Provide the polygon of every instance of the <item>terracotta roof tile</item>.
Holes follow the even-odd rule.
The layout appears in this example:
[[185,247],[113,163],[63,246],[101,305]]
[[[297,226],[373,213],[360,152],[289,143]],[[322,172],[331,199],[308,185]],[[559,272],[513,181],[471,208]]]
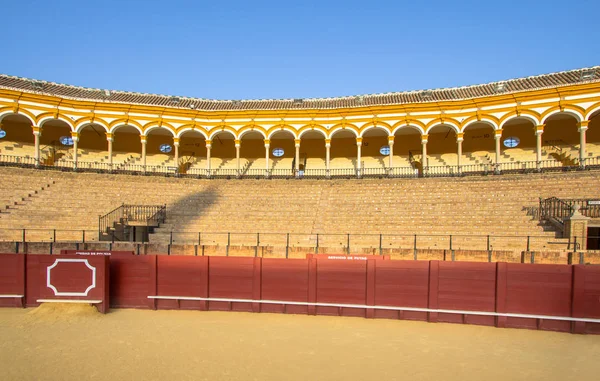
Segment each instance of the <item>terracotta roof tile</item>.
[[[40,93],[64,98],[89,101],[148,105],[210,111],[248,110],[328,109],[382,105],[395,105],[469,99],[499,94],[563,86],[589,82],[600,82],[600,66],[587,68],[477,85],[452,88],[340,97],[334,98],[309,98],[298,101],[291,99],[269,99],[232,101],[228,100],[214,100],[153,94],[146,94],[120,91],[86,88],[0,74],[0,88],[8,89],[32,93]],[[504,84],[503,90],[497,90],[498,84]]]

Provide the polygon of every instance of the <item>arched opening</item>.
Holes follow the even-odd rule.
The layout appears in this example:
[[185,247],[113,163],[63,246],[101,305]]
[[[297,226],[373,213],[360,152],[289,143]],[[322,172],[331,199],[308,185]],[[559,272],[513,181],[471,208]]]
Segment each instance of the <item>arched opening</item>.
[[457,137],[454,128],[448,125],[440,124],[429,130],[428,135],[427,151],[428,155],[428,167],[450,166],[454,166],[458,164],[457,143]]
[[463,154],[462,163],[464,165],[477,165],[484,164],[491,165],[495,163],[495,134],[493,126],[486,122],[475,122],[470,124],[464,129],[462,150]]
[[346,169],[353,168],[355,171],[357,168],[357,147],[356,138],[357,136],[353,130],[345,129],[336,130],[331,137],[330,162],[330,169]]
[[413,126],[404,126],[397,129],[394,133],[394,159],[393,157],[394,167],[411,167],[420,171],[422,168],[422,155],[421,132],[419,129]]
[[0,154],[4,155],[24,157],[33,158],[35,155],[34,142],[34,138],[31,121],[25,116],[17,114],[9,114],[4,116],[0,122],[4,137],[0,138]]
[[146,137],[146,165],[150,166],[176,168],[175,157],[175,149],[173,141],[173,135],[171,131],[165,128],[155,128],[147,132]]
[[128,125],[122,125],[113,130],[113,164],[117,168],[124,165],[137,163],[141,163],[141,155],[142,147],[139,130],[132,126]]
[[544,131],[542,137],[542,160],[556,160],[565,166],[571,166],[578,165],[579,159],[580,142],[578,128],[578,121],[572,114],[566,113],[557,113],[550,116],[545,122]]
[[240,150],[240,157],[248,160],[248,164],[246,164],[241,161],[240,166],[243,171],[245,164],[248,170],[265,170],[267,165],[266,160],[266,154],[264,141],[265,137],[260,132],[254,131],[247,131],[241,135],[240,142],[241,145]]
[[78,155],[78,162],[99,163],[109,163],[108,140],[107,142],[106,131],[103,126],[96,124],[88,124],[79,130]]
[[586,132],[586,157],[591,158],[596,158],[600,157],[600,109],[589,117],[588,129]]
[[[212,170],[225,169],[237,169],[236,157],[235,138],[232,132],[226,130],[218,132],[212,137],[210,167]],[[243,144],[241,144],[240,150],[243,150]],[[241,162],[242,169],[244,164],[245,163]],[[264,151],[264,143],[263,145],[263,153]],[[262,137],[260,141],[262,144]],[[205,166],[206,168],[206,161]]]
[[536,144],[535,125],[533,121],[526,117],[516,117],[508,121],[502,125],[501,150],[500,162],[515,162],[536,161]]
[[194,168],[200,170],[206,168],[205,162],[207,157],[206,140],[205,136],[201,132],[194,130],[188,130],[180,135],[179,148],[179,164],[178,162],[179,173],[188,173],[189,170]]
[[326,170],[326,153],[325,136],[323,132],[319,130],[308,130],[300,135],[300,158],[299,169],[300,171],[321,170]]
[[64,121],[56,119],[51,119],[46,121],[41,125],[40,146],[40,160],[41,164],[50,166],[57,165],[70,167],[74,158],[74,142],[71,135],[71,127]]
[[273,133],[270,137],[270,149],[271,169],[279,171],[290,171],[294,169],[295,159],[295,136],[289,131],[285,130],[281,130]]
[[389,144],[388,140],[389,132],[382,127],[375,127],[367,130],[363,133],[361,159],[367,172],[365,172],[374,174],[378,173],[383,174],[385,169],[389,167]]

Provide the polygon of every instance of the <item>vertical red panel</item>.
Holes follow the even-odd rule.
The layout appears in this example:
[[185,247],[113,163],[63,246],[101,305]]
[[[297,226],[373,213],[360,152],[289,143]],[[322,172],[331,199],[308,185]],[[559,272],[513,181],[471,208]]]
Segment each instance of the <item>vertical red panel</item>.
[[[430,262],[422,261],[378,261],[376,264],[376,281],[375,304],[383,306],[409,307],[424,308],[428,308],[429,270]],[[427,320],[427,312],[402,311],[384,310],[376,310],[375,317],[414,320]]]
[[39,275],[40,267],[40,261],[41,255],[26,255],[26,270],[27,274],[26,279],[26,295],[25,302],[27,307],[32,307],[40,305],[37,301],[40,297],[40,279]]
[[[376,261],[373,259],[368,259],[367,262],[366,285],[366,304],[372,306],[375,304],[375,294],[376,286],[375,288],[376,280]],[[374,309],[366,309],[366,318],[375,318],[375,313]]]
[[[314,258],[310,258],[308,264],[308,303],[317,303],[317,260]],[[316,310],[317,312],[316,306],[308,306],[308,315],[316,315]]]
[[[179,296],[184,297],[203,297],[206,293],[206,285],[203,281],[202,272],[207,270],[203,266],[204,261],[202,257],[188,256],[156,256],[157,260],[157,295],[175,297]],[[156,300],[156,305],[158,309],[202,309],[201,301],[187,300],[184,298],[179,300],[163,299]]]
[[[244,299],[251,300],[253,296],[254,266],[254,258],[244,257],[210,257],[209,262],[209,297],[214,298],[237,299]],[[208,303],[211,310],[230,310],[252,312],[252,302],[215,302]]]
[[[507,263],[501,262],[497,263],[496,288],[496,307],[495,312],[500,313],[506,313],[507,311],[506,303],[507,281]],[[496,326],[502,328],[506,327],[507,320],[507,316],[498,316],[496,320]]]
[[[148,292],[148,296],[158,296],[158,281],[157,277],[158,267],[158,261],[156,255],[150,255],[149,258],[149,275]],[[148,299],[148,307],[151,309],[156,309],[156,299]]]
[[[0,254],[0,294],[5,295],[25,295],[25,259],[26,255],[12,254]],[[23,307],[24,297],[14,297],[12,298],[0,298],[0,306]]]
[[[574,267],[573,292],[572,316],[582,318],[600,318],[600,266],[576,265]],[[596,323],[575,322],[573,324],[575,333],[600,333],[600,324]]]
[[[367,261],[344,261],[319,259],[317,265],[317,299],[319,303],[346,304],[366,305],[366,267]],[[330,315],[360,316],[365,317],[365,308],[319,306],[316,313]]]
[[[303,259],[294,259],[262,258],[261,285],[261,293],[262,299],[276,301],[308,302],[309,286],[309,277],[308,270],[309,260]],[[308,309],[306,305],[283,304],[263,304],[260,309],[265,312],[294,313],[308,314]]]
[[[209,297],[209,286],[210,288],[209,279],[209,257],[201,256],[203,257],[198,257],[200,265],[200,278],[199,280],[201,292],[200,297],[207,298]],[[201,310],[208,310],[208,301],[202,301],[198,304]]]
[[[439,281],[439,261],[429,261],[429,281],[428,308],[433,309],[438,309],[438,303]],[[428,320],[431,322],[437,322],[438,318],[438,312],[430,312]]]
[[[261,281],[262,263],[262,259],[257,257],[258,258],[254,258],[253,269],[253,287],[252,300],[261,300]],[[252,312],[261,312],[261,307],[260,303],[252,303]]]
[[[496,265],[492,263],[462,262],[439,262],[438,303],[438,309],[473,311],[494,312],[495,308],[496,280]],[[439,313],[438,321],[445,322],[487,325],[493,326],[495,322],[494,316],[487,316],[471,314]]]
[[[572,271],[571,266],[565,265],[537,264],[516,264],[508,263],[507,268],[507,311],[513,313],[564,316],[569,316],[571,312],[572,298]],[[514,327],[566,331],[570,331],[570,322],[565,321],[545,320],[538,322],[534,319],[508,317],[507,322],[507,327]]]
[[144,256],[110,257],[110,296],[111,306],[115,308],[149,308],[148,296],[150,288],[149,282],[150,276],[150,263],[154,260],[154,256],[145,256]]

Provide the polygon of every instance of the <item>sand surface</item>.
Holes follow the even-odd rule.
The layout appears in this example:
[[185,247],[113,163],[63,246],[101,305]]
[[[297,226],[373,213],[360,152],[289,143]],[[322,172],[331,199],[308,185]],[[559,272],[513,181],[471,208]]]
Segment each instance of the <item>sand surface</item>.
[[152,311],[120,309],[103,316],[90,306],[49,304],[36,309],[0,309],[0,380],[306,380],[568,380],[600,380],[600,336],[570,334],[437,323],[314,316],[190,311]]

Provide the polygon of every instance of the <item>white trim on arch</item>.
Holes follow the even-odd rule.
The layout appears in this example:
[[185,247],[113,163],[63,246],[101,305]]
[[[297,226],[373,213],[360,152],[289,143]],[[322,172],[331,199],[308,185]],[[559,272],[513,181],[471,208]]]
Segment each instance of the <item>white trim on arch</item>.
[[555,110],[546,115],[542,120],[542,124],[546,123],[546,120],[552,116],[558,114],[562,113],[563,114],[568,114],[574,116],[577,120],[577,122],[582,122],[580,121],[584,120],[584,116],[582,114],[575,110],[569,109],[563,109],[562,111],[560,110]]
[[175,137],[180,138],[182,138],[182,135],[186,133],[191,131],[196,132],[202,135],[205,139],[205,140],[209,138],[208,137],[206,133],[202,130],[198,128],[197,128],[188,127],[181,130],[177,133]]
[[298,139],[296,132],[288,128],[286,128],[284,127],[283,129],[279,128],[275,130],[268,134],[267,139],[271,140],[273,135],[277,133],[283,132],[287,132],[291,133],[294,139]]
[[463,132],[471,125],[477,123],[481,123],[489,125],[495,131],[499,129],[499,127],[497,123],[491,120],[486,118],[482,118],[483,119],[479,120],[476,119],[469,122],[465,125],[463,127],[461,131],[461,132],[465,133]]
[[0,113],[0,120],[1,122],[4,118],[5,117],[11,115],[17,115],[26,117],[32,124],[32,126],[36,126],[36,123],[34,119],[33,119],[28,115],[24,113],[16,112],[16,113],[12,111],[8,110],[10,111],[7,111]]
[[109,133],[114,134],[119,128],[126,127],[132,127],[136,129],[140,134],[141,136],[143,133],[143,131],[138,127],[132,124],[122,123],[120,124],[118,124],[110,128],[110,129]]
[[408,128],[417,130],[421,135],[424,135],[425,134],[425,130],[421,127],[420,126],[415,124],[414,124],[407,123],[396,126],[392,131],[392,135],[396,135],[394,134],[399,130],[403,128]]

